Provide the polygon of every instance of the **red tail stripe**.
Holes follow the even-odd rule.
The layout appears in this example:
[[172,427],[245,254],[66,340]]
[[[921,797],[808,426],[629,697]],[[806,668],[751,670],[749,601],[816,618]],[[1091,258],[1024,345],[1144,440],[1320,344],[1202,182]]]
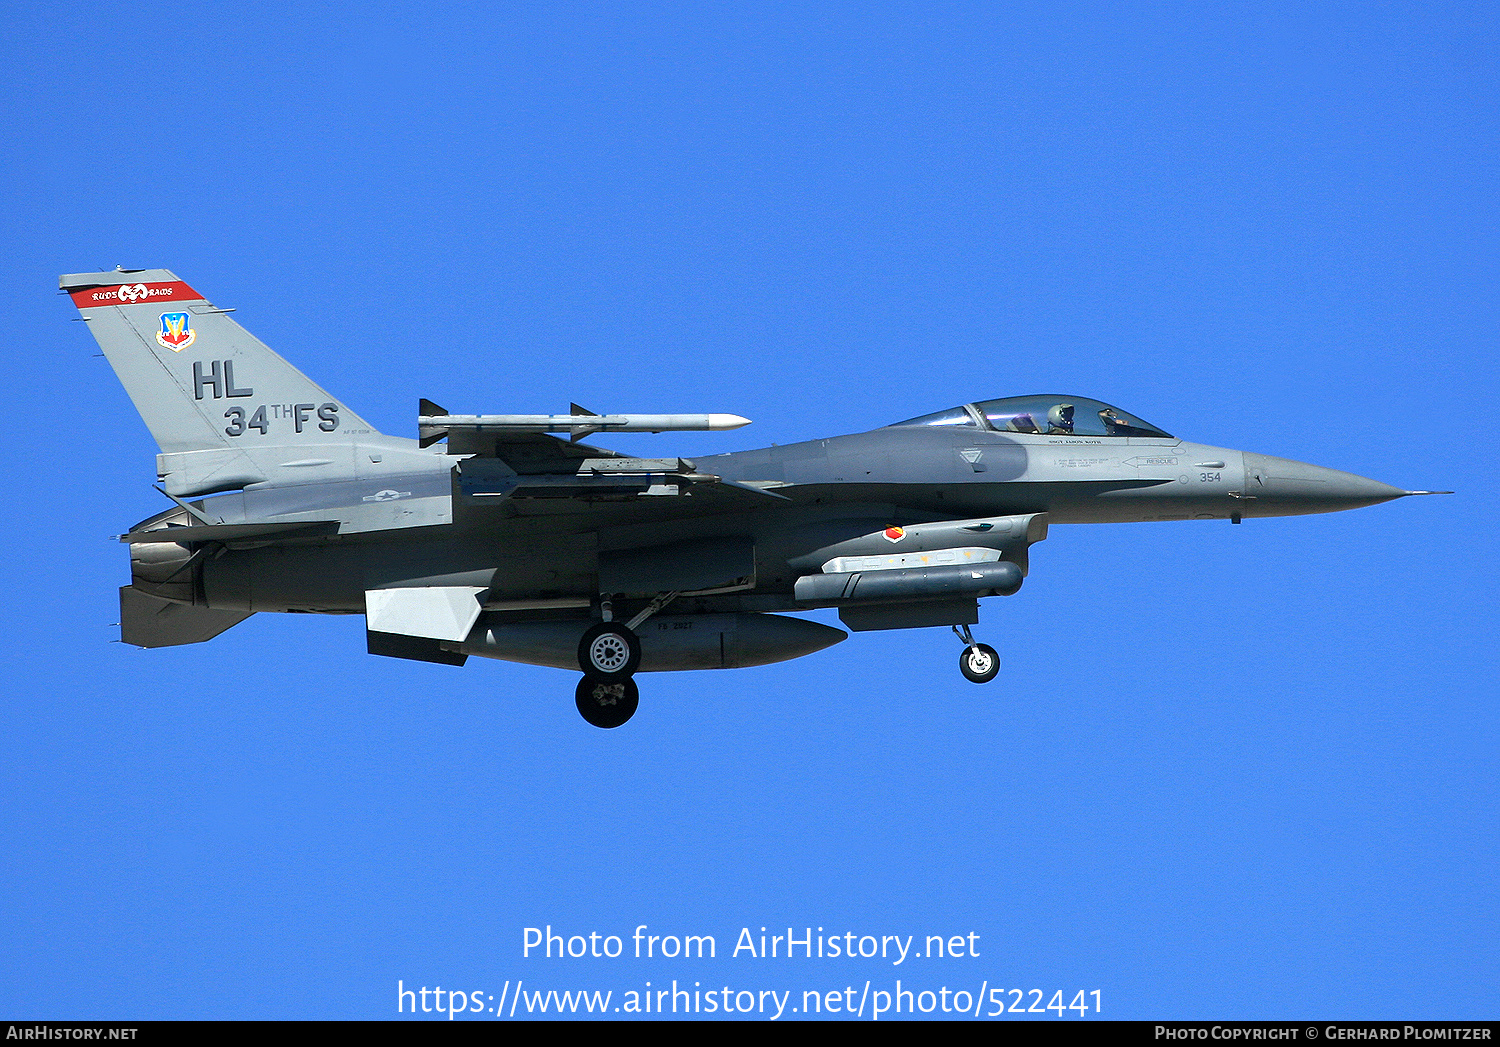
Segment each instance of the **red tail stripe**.
[[92,288],[71,292],[73,303],[80,308],[155,303],[167,303],[206,299],[184,282],[124,284]]

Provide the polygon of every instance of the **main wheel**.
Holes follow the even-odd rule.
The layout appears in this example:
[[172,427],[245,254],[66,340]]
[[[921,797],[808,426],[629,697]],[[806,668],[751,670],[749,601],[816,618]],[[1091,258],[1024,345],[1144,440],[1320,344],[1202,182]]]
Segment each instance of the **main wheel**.
[[612,622],[601,622],[591,626],[583,635],[578,646],[578,660],[580,667],[585,674],[609,680],[617,680],[629,677],[638,668],[641,657],[640,641],[633,632],[623,625]]
[[995,678],[1000,668],[1000,660],[995,649],[984,643],[965,648],[960,657],[960,669],[965,678],[974,683],[986,683]]
[[596,727],[609,729],[622,725],[632,717],[638,706],[638,688],[632,677],[615,680],[608,680],[586,674],[580,681],[576,689],[575,702],[580,713],[587,722]]

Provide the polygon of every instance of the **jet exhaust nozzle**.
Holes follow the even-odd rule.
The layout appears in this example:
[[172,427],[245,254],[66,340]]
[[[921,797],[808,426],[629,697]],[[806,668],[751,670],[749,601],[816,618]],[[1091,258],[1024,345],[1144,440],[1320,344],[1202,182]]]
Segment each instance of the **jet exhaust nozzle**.
[[137,541],[130,544],[132,586],[141,592],[164,599],[187,604],[198,602],[199,584],[199,565],[191,563],[195,551],[167,538],[173,528],[193,523],[185,510],[175,507],[137,526],[132,533],[143,531],[162,531],[162,541]]

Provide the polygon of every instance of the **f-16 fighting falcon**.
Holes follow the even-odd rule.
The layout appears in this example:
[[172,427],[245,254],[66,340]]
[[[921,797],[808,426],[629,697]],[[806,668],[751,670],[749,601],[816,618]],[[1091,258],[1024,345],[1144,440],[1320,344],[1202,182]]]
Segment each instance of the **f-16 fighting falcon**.
[[563,415],[460,415],[421,400],[417,440],[381,434],[168,270],[121,270],[60,277],[157,443],[159,488],[175,505],[120,536],[130,549],[132,583],[120,589],[122,640],[146,648],[205,642],[259,611],[365,615],[369,653],[457,666],[476,656],[577,670],[576,705],[587,722],[600,727],[621,726],[638,708],[636,673],[755,666],[810,654],[847,638],[840,629],[780,613],[832,607],[850,630],[950,627],[961,640],[960,670],[970,682],[989,682],[1000,668],[995,649],[973,638],[979,598],[1016,593],[1028,572],[1028,550],[1056,524],[1170,520],[1224,520],[1330,512],[1421,494],[1319,466],[1183,441],[1116,407],[1074,395],[1018,396],[966,404],[851,435],[701,458],[633,458],[580,441],[594,434],[733,429],[748,421],[733,414],[667,415],[594,414],[576,405]]

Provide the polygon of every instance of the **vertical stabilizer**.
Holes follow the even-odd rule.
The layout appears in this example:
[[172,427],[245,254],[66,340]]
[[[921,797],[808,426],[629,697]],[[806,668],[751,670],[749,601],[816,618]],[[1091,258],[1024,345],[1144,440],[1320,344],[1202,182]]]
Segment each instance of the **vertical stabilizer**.
[[169,270],[118,270],[61,276],[60,287],[69,293],[162,451],[162,474],[175,493],[233,489],[268,477],[286,459],[349,456],[352,444],[376,431],[346,405],[322,389]]
[[363,419],[308,378],[168,270],[121,271],[64,275],[59,286],[70,294],[163,453],[235,446],[312,444],[374,432]]

